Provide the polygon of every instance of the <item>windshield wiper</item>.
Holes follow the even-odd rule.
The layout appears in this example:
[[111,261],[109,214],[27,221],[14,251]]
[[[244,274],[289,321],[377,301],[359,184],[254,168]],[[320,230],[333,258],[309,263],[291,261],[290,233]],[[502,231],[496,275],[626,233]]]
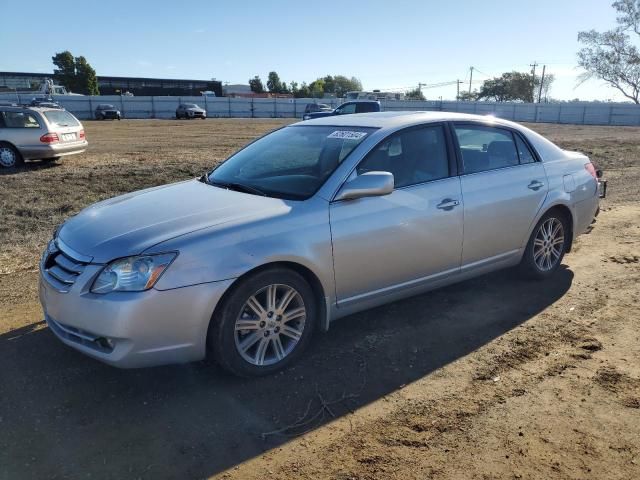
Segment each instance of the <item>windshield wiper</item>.
[[199,179],[207,184],[230,190],[253,194],[267,197],[267,194],[261,190],[255,187],[243,184],[230,182],[225,182],[211,181],[205,174]]

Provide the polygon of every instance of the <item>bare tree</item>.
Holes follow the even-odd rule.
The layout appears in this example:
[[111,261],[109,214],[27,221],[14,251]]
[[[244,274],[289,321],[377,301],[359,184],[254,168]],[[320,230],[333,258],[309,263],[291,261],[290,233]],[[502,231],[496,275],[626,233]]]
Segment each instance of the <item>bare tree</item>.
[[640,0],[616,0],[612,5],[618,14],[616,20],[618,25],[615,29],[600,33],[594,30],[579,32],[578,39],[584,46],[578,53],[578,64],[587,71],[581,77],[581,83],[590,78],[597,78],[605,81],[618,90],[626,97],[640,105],[640,52],[637,44],[640,39]]

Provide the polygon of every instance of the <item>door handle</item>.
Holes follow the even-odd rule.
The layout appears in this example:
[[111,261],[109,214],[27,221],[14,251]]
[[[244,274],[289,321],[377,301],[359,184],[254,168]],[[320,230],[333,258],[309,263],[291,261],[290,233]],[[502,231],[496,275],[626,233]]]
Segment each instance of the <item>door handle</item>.
[[440,202],[436,207],[440,209],[448,211],[453,209],[454,208],[459,205],[459,201],[453,199],[447,198],[446,198]]
[[537,180],[534,180],[529,183],[528,188],[532,190],[536,191],[543,187],[544,185],[545,184]]

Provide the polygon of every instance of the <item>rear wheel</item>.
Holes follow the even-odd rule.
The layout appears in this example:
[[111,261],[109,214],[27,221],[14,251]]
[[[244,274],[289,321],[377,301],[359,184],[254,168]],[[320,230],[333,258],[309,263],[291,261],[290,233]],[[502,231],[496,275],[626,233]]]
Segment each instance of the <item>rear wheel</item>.
[[270,374],[287,366],[301,355],[309,343],[316,324],[317,308],[312,289],[303,277],[290,269],[274,268],[257,273],[240,282],[223,302],[213,318],[209,333],[208,345],[218,363],[229,372],[242,376],[258,376]]
[[0,142],[0,166],[6,168],[11,168],[17,166],[22,165],[24,162],[22,157],[16,148],[11,145],[7,143]]
[[552,275],[559,267],[565,253],[569,234],[568,221],[562,213],[556,210],[552,210],[544,215],[534,229],[528,243],[522,260],[520,266],[523,272],[528,276],[535,279],[544,279]]

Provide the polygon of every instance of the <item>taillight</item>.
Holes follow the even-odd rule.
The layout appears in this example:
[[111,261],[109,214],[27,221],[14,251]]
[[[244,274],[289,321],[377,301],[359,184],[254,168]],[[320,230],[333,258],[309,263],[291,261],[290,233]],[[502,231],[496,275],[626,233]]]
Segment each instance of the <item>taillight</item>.
[[85,134],[84,130],[81,130],[79,133],[79,138],[81,139],[85,139]]
[[594,179],[597,180],[597,175],[596,170],[594,166],[591,162],[584,164],[585,169],[589,172]]
[[44,143],[54,143],[59,141],[59,137],[58,137],[57,133],[49,133],[45,134],[40,137],[40,141]]

